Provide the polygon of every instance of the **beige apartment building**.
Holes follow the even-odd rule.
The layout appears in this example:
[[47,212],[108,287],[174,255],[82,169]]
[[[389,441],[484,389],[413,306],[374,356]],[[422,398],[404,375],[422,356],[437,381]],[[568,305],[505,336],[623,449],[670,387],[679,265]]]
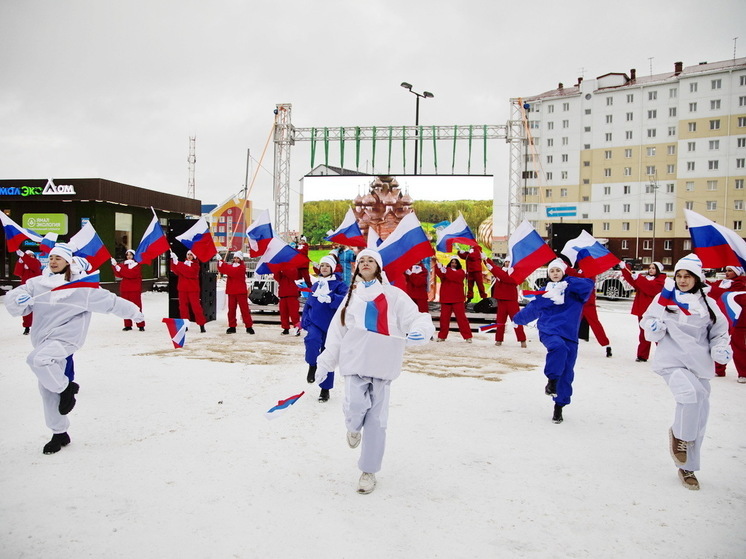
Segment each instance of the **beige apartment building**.
[[559,83],[558,88],[540,94],[511,99],[512,108],[521,110],[528,139],[521,162],[520,213],[544,236],[553,223],[591,224],[595,238],[606,240],[611,251],[621,258],[639,258],[644,264],[655,260],[670,265],[692,249],[683,211],[685,207],[743,234],[746,221],[744,180],[746,176],[746,58],[686,66],[677,61],[670,72],[640,77],[634,68],[627,73],[608,73],[593,79],[579,79],[571,88]]

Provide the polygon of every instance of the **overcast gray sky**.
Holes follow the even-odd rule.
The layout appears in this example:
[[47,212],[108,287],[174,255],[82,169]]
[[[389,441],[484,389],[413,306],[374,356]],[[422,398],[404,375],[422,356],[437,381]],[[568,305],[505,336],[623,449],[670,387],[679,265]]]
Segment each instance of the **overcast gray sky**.
[[[414,125],[415,97],[399,86],[403,80],[436,95],[420,104],[420,124],[504,124],[509,117],[509,98],[534,94],[554,88],[559,81],[572,86],[579,75],[587,78],[636,68],[639,76],[654,73],[670,71],[677,60],[687,65],[731,59],[737,35],[737,57],[746,54],[746,3],[742,0],[614,1],[540,0],[524,4],[499,0],[367,0],[295,0],[273,1],[205,0],[0,0],[0,178],[99,177],[180,195],[187,195],[189,135],[197,135],[196,194],[205,203],[217,203],[243,188],[247,149],[259,160],[271,129],[275,104],[293,103],[293,124],[297,127]],[[272,147],[271,143],[251,193],[258,208],[271,204]],[[500,184],[507,182],[508,150],[502,141],[488,146],[488,170]],[[292,189],[310,168],[309,143],[293,147]],[[354,167],[354,146],[347,144],[345,166]],[[332,147],[330,164],[338,165],[339,147]],[[323,162],[323,148],[317,148],[316,164]],[[450,152],[440,157],[450,170]],[[378,163],[387,148],[378,146]]]

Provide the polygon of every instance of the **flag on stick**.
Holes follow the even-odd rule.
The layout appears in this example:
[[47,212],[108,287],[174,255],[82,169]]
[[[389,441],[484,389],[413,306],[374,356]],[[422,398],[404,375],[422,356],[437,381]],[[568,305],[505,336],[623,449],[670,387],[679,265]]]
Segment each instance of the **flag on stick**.
[[324,239],[341,245],[365,248],[367,245],[365,237],[363,236],[352,209],[349,208],[341,224],[336,230],[328,232]]
[[9,252],[14,252],[18,250],[20,246],[26,239],[37,243],[41,243],[43,237],[28,229],[22,228],[17,224],[8,216],[4,212],[0,211],[0,221],[2,224],[5,234],[7,247]]
[[100,275],[98,271],[93,273],[72,281],[65,283],[50,290],[55,291],[80,288],[92,288],[96,289],[100,287]]
[[525,219],[512,234],[509,240],[509,259],[513,268],[512,276],[518,284],[526,279],[536,269],[554,259],[555,254],[529,222]]
[[300,393],[280,401],[274,406],[265,413],[265,417],[270,420],[274,419],[278,417],[284,413],[289,407],[297,402],[299,398],[303,396],[305,392],[304,391]]
[[259,259],[255,273],[261,275],[274,273],[282,267],[299,268],[309,264],[309,259],[276,236],[270,242],[267,246],[266,250]]
[[197,258],[203,262],[209,261],[217,252],[214,242],[206,220],[203,216],[191,227],[187,231],[176,237],[185,247],[192,251]]
[[457,219],[444,228],[437,231],[437,240],[436,249],[441,252],[451,252],[454,243],[459,243],[479,247],[479,245],[465,220],[460,212]]
[[426,258],[434,255],[434,251],[415,213],[411,212],[402,219],[395,229],[380,245],[378,249],[382,259],[384,270],[392,277],[402,276],[407,269]]
[[91,269],[96,270],[105,262],[111,260],[111,255],[95,230],[90,220],[82,227],[80,231],[70,238],[69,244],[73,247],[75,256],[83,256],[91,265]]
[[155,211],[153,217],[141,240],[135,253],[134,259],[138,262],[149,262],[164,252],[169,251],[170,247],[168,240],[155,213]]
[[48,232],[43,238],[40,244],[40,251],[48,255],[57,242],[58,234],[56,233]]
[[746,267],[746,241],[734,231],[722,226],[695,212],[685,209],[684,211],[686,220],[692,240],[692,250],[700,259],[704,268],[718,268],[728,266]]
[[600,243],[587,231],[583,230],[579,236],[567,242],[561,252],[570,260],[571,265],[578,269],[582,269],[585,276],[588,277],[595,276],[608,270],[621,261],[605,247]]
[[164,318],[161,321],[166,324],[173,344],[174,348],[181,348],[184,346],[186,339],[186,331],[189,325],[189,320],[184,319]]
[[247,229],[246,233],[248,241],[251,257],[257,257],[261,256],[265,253],[270,242],[274,236],[270,220],[269,211],[265,209],[259,216]]

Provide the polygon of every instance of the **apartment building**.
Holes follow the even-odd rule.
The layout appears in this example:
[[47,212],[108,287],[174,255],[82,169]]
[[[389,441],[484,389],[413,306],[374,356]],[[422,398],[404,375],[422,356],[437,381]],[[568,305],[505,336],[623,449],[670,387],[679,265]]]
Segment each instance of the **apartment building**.
[[510,100],[524,109],[527,135],[521,179],[521,213],[543,235],[552,223],[591,223],[595,238],[608,240],[608,248],[620,258],[640,258],[644,264],[657,260],[669,265],[692,250],[683,210],[688,208],[738,232],[746,232],[746,189],[746,58],[687,66],[677,61],[669,73],[640,77],[634,68],[627,73],[608,73],[593,79],[580,79],[570,88],[560,83],[556,89],[544,93]]

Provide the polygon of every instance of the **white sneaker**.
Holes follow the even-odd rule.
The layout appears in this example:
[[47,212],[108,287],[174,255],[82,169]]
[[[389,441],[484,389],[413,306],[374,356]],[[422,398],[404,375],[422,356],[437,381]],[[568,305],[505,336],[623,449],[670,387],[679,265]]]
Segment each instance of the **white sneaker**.
[[738,383],[746,383],[746,377],[738,377],[737,380]]
[[369,494],[375,489],[376,485],[376,479],[374,473],[362,473],[361,478],[360,476],[357,492],[360,494]]
[[349,447],[354,449],[360,444],[361,440],[361,432],[350,432],[348,431],[346,436]]

